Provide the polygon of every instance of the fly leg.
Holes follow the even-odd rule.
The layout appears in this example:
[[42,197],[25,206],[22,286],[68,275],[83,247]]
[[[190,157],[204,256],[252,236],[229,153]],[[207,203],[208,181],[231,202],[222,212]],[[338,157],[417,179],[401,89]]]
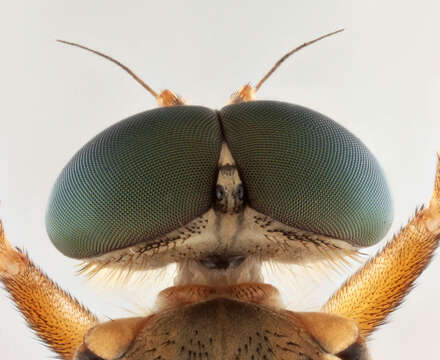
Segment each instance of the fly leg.
[[8,292],[29,325],[43,341],[65,360],[73,359],[75,351],[83,342],[83,338],[87,330],[99,322],[97,318],[76,300],[51,280],[36,267],[25,253],[12,247],[6,238],[0,221],[0,278]]

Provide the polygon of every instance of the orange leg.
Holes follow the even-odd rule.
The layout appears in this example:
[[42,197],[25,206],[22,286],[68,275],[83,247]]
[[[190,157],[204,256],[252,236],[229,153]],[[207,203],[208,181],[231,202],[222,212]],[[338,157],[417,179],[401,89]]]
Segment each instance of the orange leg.
[[60,288],[37,268],[24,253],[11,247],[5,236],[1,222],[0,223],[0,278],[29,325],[43,341],[47,343],[62,359],[69,360],[73,359],[75,351],[82,342],[86,331],[98,322],[97,318],[67,293]]
[[415,280],[423,271],[429,263],[440,240],[440,153],[435,183],[433,194],[428,207],[418,211],[413,218],[381,251],[362,268],[352,276],[348,280],[340,289],[335,292],[321,310],[330,313],[340,315],[353,320],[358,324],[363,338],[368,337],[402,301],[406,294],[410,291]]

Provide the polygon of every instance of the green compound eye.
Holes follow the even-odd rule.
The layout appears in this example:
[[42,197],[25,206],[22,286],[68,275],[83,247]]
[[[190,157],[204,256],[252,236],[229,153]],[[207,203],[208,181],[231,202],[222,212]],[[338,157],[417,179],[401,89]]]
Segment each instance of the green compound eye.
[[393,210],[389,189],[382,171],[377,161],[361,141],[337,123],[321,114],[300,106],[276,101],[252,101],[226,106],[220,112],[225,139],[236,161],[239,172],[247,192],[248,206],[289,226],[344,240],[355,246],[369,246],[379,241],[385,234],[391,225]]
[[72,159],[63,170],[56,182],[49,201],[46,219],[47,232],[55,246],[66,255],[75,258],[88,258],[143,242],[176,229],[210,209],[217,173],[217,166],[222,140],[220,125],[215,112],[206,108],[195,106],[176,106],[156,109],[137,114],[110,127],[98,135],[84,146]]
[[[362,142],[344,128],[322,114],[300,106],[276,101],[254,101],[255,94],[268,77],[290,56],[304,47],[343,31],[339,29],[303,44],[285,54],[254,87],[247,84],[230,98],[231,104],[217,111],[195,106],[182,106],[185,101],[166,89],[157,93],[125,66],[109,56],[76,43],[61,42],[90,51],[115,63],[127,72],[165,107],[140,113],[108,128],[85,145],[66,166],[57,180],[50,198],[46,219],[48,233],[55,246],[66,255],[75,258],[91,258],[141,243],[152,244],[159,237],[178,229],[213,208],[213,203],[225,194],[216,194],[219,158],[223,142],[227,143],[241,178],[239,201],[274,220],[296,229],[345,241],[355,247],[370,246],[377,242],[385,235],[391,224],[393,210],[389,189],[379,164]],[[204,234],[198,241],[218,236],[218,229],[211,223],[210,234]],[[246,219],[248,228],[239,231],[254,231],[252,220]]]
[[261,213],[291,227],[346,241],[356,247],[369,246],[380,240],[390,227],[393,212],[390,193],[381,169],[376,160],[362,142],[344,128],[323,115],[301,106],[272,101],[252,101],[226,106],[218,112],[202,107],[182,106],[160,108],[135,115],[112,126],[87,143],[70,161],[57,180],[50,199],[46,220],[49,236],[59,250],[70,257],[85,258],[97,256],[143,242],[154,241],[157,237],[173,231],[209,210],[213,205],[221,144],[225,140],[237,164],[239,174],[243,182],[247,205]]

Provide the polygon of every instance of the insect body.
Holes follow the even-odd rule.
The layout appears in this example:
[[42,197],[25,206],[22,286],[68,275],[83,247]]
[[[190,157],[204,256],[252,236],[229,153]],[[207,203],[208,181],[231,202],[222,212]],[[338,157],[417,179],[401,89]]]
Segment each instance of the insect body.
[[341,261],[346,257],[356,257],[358,248],[378,243],[391,225],[392,208],[389,190],[379,164],[363,143],[347,130],[322,114],[297,105],[273,101],[254,101],[255,92],[280,63],[306,43],[283,57],[255,88],[246,85],[231,98],[231,104],[217,111],[198,106],[189,106],[167,89],[158,95],[123,65],[103,54],[93,51],[120,65],[146,87],[163,107],[138,114],[109,127],[86,144],[65,167],[54,186],[47,213],[47,229],[52,242],[64,255],[85,260],[83,271],[92,275],[104,268],[147,270],[176,262],[178,270],[174,286],[160,292],[153,315],[99,323],[96,317],[61,290],[39,271],[22,252],[12,249],[1,231],[0,274],[6,287],[33,329],[64,359],[144,360],[149,359],[369,359],[366,341],[371,333],[401,301],[415,279],[425,267],[437,245],[440,226],[439,202],[440,180],[438,175],[431,206],[419,212],[402,232],[334,294],[319,312],[301,313],[284,310],[277,288],[262,282],[261,265],[264,261],[303,264],[314,261]]

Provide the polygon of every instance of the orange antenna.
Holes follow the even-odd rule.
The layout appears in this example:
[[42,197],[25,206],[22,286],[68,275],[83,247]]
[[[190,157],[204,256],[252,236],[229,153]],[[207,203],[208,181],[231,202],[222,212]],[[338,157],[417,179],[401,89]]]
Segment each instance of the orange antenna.
[[321,36],[317,38],[310,41],[306,42],[290,51],[280,58],[275,64],[258,83],[254,88],[249,84],[244,85],[238,92],[233,94],[230,99],[230,103],[236,103],[246,101],[250,101],[255,99],[255,94],[259,89],[264,82],[273,74],[284,61],[292,55],[302,49],[310,45],[323,39],[344,31],[344,29],[340,29]]
[[77,47],[89,51],[110,61],[114,63],[120,67],[124,70],[131,76],[143,87],[151,94],[155,97],[160,106],[184,105],[184,101],[169,90],[163,90],[160,94],[156,93],[153,89],[140,78],[129,68],[117,60],[105,54],[87,47],[80,44],[63,40],[57,40],[58,42]]

